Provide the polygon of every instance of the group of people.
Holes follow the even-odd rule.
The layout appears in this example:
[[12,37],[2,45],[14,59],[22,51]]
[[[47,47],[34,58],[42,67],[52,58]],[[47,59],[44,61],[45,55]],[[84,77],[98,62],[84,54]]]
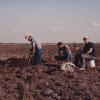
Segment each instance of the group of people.
[[[81,49],[77,46],[75,46],[75,48],[77,51],[77,52],[74,58],[74,64],[81,70],[85,70],[87,62],[91,60],[94,60],[96,55],[96,49],[94,43],[90,42],[89,38],[90,37],[86,36],[83,38],[84,44],[84,45],[83,49]],[[31,43],[31,47],[30,51],[29,60],[30,64],[34,65],[38,65],[41,64],[42,48],[41,43],[37,42],[32,36],[33,35],[28,35],[24,37]],[[58,44],[57,42],[58,50],[58,55],[56,56],[55,57],[56,60],[59,61],[72,61],[72,57],[73,58],[71,50],[69,46],[64,44],[65,43],[60,42]]]

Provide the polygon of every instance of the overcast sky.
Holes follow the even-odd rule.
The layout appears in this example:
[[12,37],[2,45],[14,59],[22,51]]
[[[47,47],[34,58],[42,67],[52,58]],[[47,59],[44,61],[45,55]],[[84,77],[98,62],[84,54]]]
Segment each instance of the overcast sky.
[[30,33],[34,36],[33,37],[42,42],[56,42],[60,41],[67,42],[82,42],[82,39],[84,35],[86,35],[90,36],[91,40],[94,42],[100,42],[100,0],[0,0],[0,42],[16,42],[23,43],[27,41],[23,38],[26,33]]

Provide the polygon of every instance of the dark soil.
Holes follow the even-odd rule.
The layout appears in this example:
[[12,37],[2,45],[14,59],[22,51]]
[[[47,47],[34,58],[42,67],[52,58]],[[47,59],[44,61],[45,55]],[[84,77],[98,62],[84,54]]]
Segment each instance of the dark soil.
[[[59,68],[59,63],[55,61],[54,56],[58,53],[56,52],[57,48],[55,46],[51,45],[47,45],[43,46],[43,58],[42,56],[43,61],[41,65],[39,66],[31,66],[28,62],[27,56],[23,57],[21,54],[21,52],[23,56],[27,51],[27,46],[25,45],[20,45],[21,49],[22,50],[18,49],[19,50],[16,54],[20,57],[14,57],[12,56],[14,52],[15,54],[14,50],[13,53],[9,50],[12,48],[8,46],[6,50],[8,59],[2,59],[0,61],[0,100],[100,100],[100,61],[99,56],[100,46],[98,43],[97,48],[97,60],[96,58],[97,67],[92,69],[90,68],[84,71],[82,71],[76,70],[76,71],[72,73],[61,71]],[[3,48],[1,45],[2,49],[4,49],[4,45]],[[5,57],[4,56],[2,52],[3,57],[1,58]],[[16,47],[19,48],[19,46]]]

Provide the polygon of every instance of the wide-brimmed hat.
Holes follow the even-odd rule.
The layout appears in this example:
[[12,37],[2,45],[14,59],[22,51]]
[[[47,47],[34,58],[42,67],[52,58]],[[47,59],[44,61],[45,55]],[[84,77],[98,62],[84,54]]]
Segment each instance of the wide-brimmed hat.
[[27,40],[33,36],[30,34],[26,34],[25,36],[25,40],[26,38]]

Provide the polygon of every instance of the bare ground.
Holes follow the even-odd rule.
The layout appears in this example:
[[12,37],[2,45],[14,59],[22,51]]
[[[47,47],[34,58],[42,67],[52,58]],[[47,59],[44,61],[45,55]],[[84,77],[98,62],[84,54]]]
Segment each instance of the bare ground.
[[[97,58],[96,63],[97,67],[92,69],[88,68],[88,69],[84,71],[80,71],[76,70],[73,73],[61,71],[59,68],[59,64],[54,60],[54,56],[57,54],[56,49],[57,51],[57,47],[53,45],[43,45],[43,58],[44,62],[41,65],[34,68],[32,68],[28,62],[27,58],[28,56],[28,49],[29,45],[23,44],[0,44],[0,59],[1,57],[0,64],[0,100],[100,100],[100,58],[99,60],[100,54],[100,44],[96,44],[97,52]],[[74,52],[75,52],[72,44],[71,43],[71,47]]]

